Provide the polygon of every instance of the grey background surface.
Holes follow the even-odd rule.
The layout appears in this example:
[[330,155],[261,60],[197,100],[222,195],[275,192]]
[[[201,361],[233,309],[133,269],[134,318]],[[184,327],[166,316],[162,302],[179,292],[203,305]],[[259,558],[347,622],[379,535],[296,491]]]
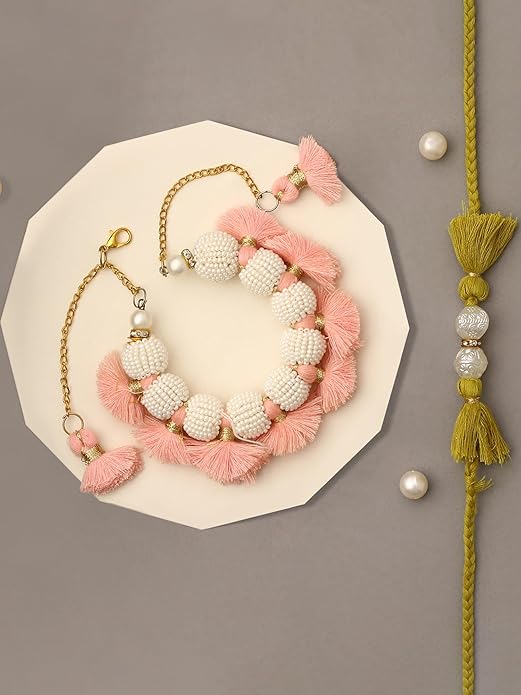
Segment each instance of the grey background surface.
[[[186,695],[251,695],[438,694],[459,692],[461,530],[464,494],[462,469],[451,462],[446,449],[458,404],[451,365],[457,346],[452,322],[459,308],[455,287],[460,274],[444,230],[464,197],[460,3],[452,0],[238,2],[0,1],[0,175],[5,185],[0,204],[0,295],[4,299],[28,217],[105,144],[207,118],[291,141],[310,131],[334,153],[344,180],[385,223],[413,328],[383,433],[307,506],[203,533],[104,505],[79,493],[77,482],[24,426],[3,345],[0,353],[1,398],[0,535],[2,554],[0,688],[6,695],[182,693]],[[519,269],[521,246],[518,238],[489,277],[493,291],[487,306],[493,321],[487,337],[487,394],[515,451],[510,465],[491,471],[497,485],[480,500],[477,693],[519,693],[520,572],[519,540],[521,479],[519,413]],[[521,109],[518,47],[521,6],[514,0],[480,2],[480,139],[484,206],[519,214]],[[426,471],[433,487],[419,503],[407,502],[396,489],[401,473],[413,467]],[[451,150],[441,162],[428,163],[416,153],[419,135],[434,128],[447,134]],[[59,282],[59,272],[49,268],[49,282]]]

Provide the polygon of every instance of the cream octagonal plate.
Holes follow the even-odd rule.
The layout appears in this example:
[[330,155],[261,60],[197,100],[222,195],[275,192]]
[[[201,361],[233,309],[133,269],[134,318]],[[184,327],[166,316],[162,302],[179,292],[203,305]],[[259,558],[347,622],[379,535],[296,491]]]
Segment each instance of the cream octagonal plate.
[[[185,378],[192,392],[215,393],[224,401],[239,390],[261,390],[266,373],[279,364],[280,325],[272,315],[268,299],[248,294],[237,279],[217,286],[189,273],[164,279],[158,272],[157,228],[160,205],[171,184],[188,172],[230,161],[247,168],[261,190],[269,189],[275,178],[291,169],[297,158],[297,146],[213,122],[205,121],[105,147],[30,219],[2,317],[2,326],[26,424],[78,479],[84,466],[69,449],[61,428],[62,411],[58,357],[60,329],[69,300],[85,273],[98,261],[97,248],[108,238],[108,231],[124,225],[134,232],[132,245],[113,251],[110,259],[127,273],[134,283],[147,288],[155,332],[169,348],[170,370]],[[307,189],[294,204],[279,207],[275,214],[281,223],[324,244],[338,256],[343,270],[340,286],[353,296],[361,311],[363,347],[359,354],[359,387],[352,401],[336,412],[325,416],[315,442],[299,453],[271,460],[253,485],[221,486],[194,468],[161,464],[145,456],[145,470],[133,480],[100,500],[201,529],[216,526],[304,504],[380,431],[406,340],[408,324],[383,224],[345,187],[341,202],[328,207]],[[128,334],[131,296],[110,273],[103,273],[89,288],[80,305],[70,340],[73,409],[81,412],[107,449],[132,441],[129,427],[116,421],[98,402],[94,378],[98,363],[107,352],[123,345]],[[231,173],[190,183],[173,201],[169,216],[169,254],[191,246],[199,235],[214,228],[217,217],[228,208],[255,202],[243,180]]]

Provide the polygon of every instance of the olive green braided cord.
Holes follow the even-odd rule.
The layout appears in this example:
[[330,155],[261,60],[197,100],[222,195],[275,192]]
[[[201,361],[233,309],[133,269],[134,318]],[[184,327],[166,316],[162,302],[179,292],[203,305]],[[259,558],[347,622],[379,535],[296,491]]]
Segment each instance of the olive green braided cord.
[[476,126],[475,68],[476,42],[476,23],[475,0],[464,0],[464,108],[465,130],[465,157],[467,190],[469,211],[473,213],[480,213],[480,200],[478,186],[478,172]]
[[[451,221],[449,231],[455,254],[466,275],[460,281],[458,289],[462,301],[467,305],[475,305],[487,298],[489,287],[482,274],[496,262],[513,236],[517,223],[517,219],[497,213],[481,213],[478,178],[475,79],[476,40],[476,19],[475,0],[463,0],[464,22],[464,73],[463,88],[465,131],[465,159],[468,202],[462,213]],[[493,483],[485,478],[478,479],[479,464],[503,463],[509,455],[509,450],[490,409],[481,399],[482,387],[481,379],[463,377],[458,380],[458,392],[464,401],[456,420],[452,437],[451,452],[454,459],[465,463],[465,484],[466,496],[463,531],[464,557],[462,584],[462,695],[474,695],[475,670],[474,665],[474,628],[476,562],[475,534],[478,494],[489,488]]]

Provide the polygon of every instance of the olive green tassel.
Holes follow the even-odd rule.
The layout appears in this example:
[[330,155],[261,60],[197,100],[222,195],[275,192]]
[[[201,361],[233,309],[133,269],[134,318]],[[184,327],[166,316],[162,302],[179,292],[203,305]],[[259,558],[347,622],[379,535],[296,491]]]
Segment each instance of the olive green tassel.
[[502,436],[492,413],[488,407],[480,399],[482,387],[480,379],[469,379],[463,378],[458,381],[458,392],[466,400],[457,417],[453,432],[451,446],[451,452],[454,459],[463,462],[478,461],[485,464],[504,463],[509,454],[509,448]]
[[464,213],[453,219],[449,226],[449,234],[451,238],[455,254],[463,270],[469,274],[460,281],[458,290],[462,300],[469,304],[474,304],[487,298],[489,290],[487,282],[480,276],[496,262],[513,236],[517,223],[517,219],[510,216],[506,217],[499,213],[480,213],[464,211]]

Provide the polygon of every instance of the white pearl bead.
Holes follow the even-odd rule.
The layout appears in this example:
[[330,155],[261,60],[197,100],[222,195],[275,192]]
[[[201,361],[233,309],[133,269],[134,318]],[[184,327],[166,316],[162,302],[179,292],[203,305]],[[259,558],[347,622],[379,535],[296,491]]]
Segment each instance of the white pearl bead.
[[419,151],[423,157],[429,160],[439,160],[444,156],[447,150],[447,141],[445,137],[442,133],[435,131],[426,132],[420,139],[419,144]]
[[461,348],[457,354],[454,363],[455,370],[460,377],[465,378],[480,378],[485,371],[488,365],[488,361],[484,351],[478,347],[476,348]]
[[474,340],[479,339],[485,334],[489,326],[489,317],[486,311],[480,307],[476,306],[465,306],[456,318],[456,331],[461,338]]
[[186,268],[186,263],[184,259],[181,255],[175,255],[168,261],[168,265],[169,271],[172,275],[178,275],[182,273]]
[[151,317],[147,311],[139,309],[132,313],[131,318],[131,324],[132,328],[139,329],[150,329],[152,325],[152,321]]
[[427,492],[429,486],[428,479],[423,472],[412,470],[405,473],[401,476],[399,485],[401,493],[408,499],[415,500],[422,498]]

